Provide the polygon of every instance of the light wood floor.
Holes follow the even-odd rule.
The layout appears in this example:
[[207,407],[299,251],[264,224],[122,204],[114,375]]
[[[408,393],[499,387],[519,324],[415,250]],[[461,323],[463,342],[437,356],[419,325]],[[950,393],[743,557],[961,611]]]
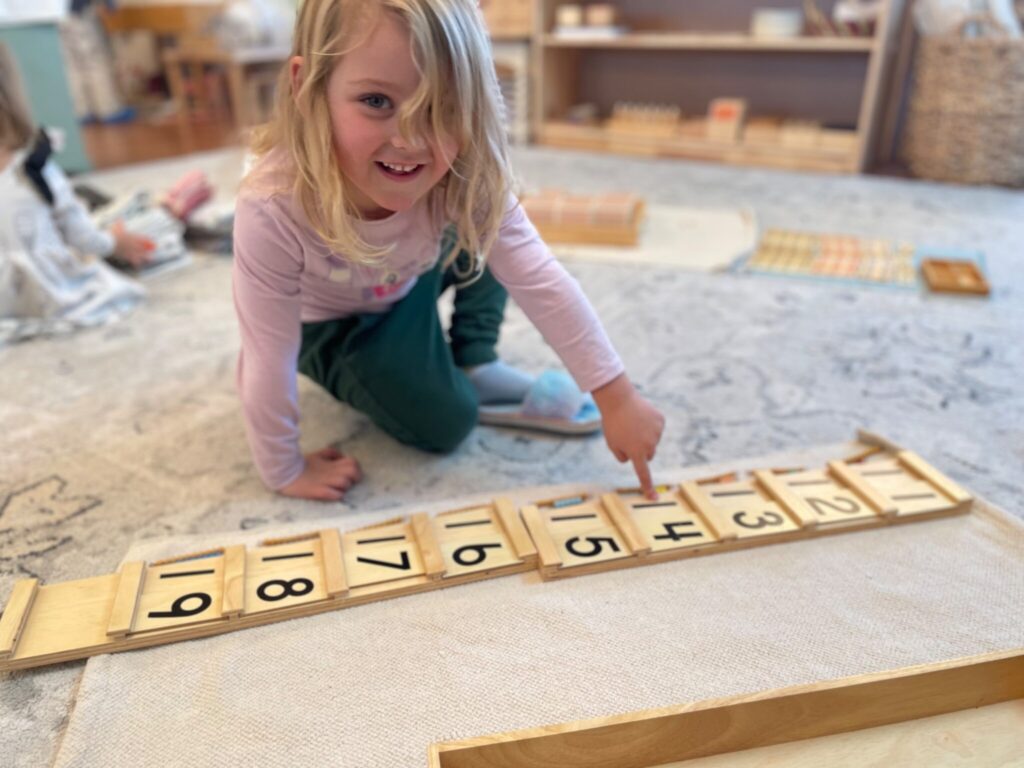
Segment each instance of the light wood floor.
[[227,120],[212,120],[190,123],[183,127],[175,121],[164,123],[154,123],[143,120],[137,120],[129,123],[87,125],[82,127],[82,135],[86,152],[94,166],[98,170],[178,156],[195,152],[240,145],[241,140],[233,124]]

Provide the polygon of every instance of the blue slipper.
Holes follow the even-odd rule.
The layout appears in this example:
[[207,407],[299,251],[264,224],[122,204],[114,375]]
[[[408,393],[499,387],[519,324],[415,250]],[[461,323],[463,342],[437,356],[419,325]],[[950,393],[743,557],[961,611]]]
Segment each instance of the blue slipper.
[[479,409],[479,423],[487,425],[531,429],[565,435],[582,435],[594,433],[601,429],[600,413],[590,394],[582,393],[568,374],[560,371],[549,370],[540,375],[531,386],[521,403],[501,405],[481,405]]

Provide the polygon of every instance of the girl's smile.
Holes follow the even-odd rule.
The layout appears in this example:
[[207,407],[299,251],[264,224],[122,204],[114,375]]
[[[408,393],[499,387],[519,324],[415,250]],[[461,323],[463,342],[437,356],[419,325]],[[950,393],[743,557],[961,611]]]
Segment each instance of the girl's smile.
[[400,183],[404,183],[416,178],[426,166],[422,164],[392,163],[381,161],[377,161],[377,165],[385,176],[392,180]]

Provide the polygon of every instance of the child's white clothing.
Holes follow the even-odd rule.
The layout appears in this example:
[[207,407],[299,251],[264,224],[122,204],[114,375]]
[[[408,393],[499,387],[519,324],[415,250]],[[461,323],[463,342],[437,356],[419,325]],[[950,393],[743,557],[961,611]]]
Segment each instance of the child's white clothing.
[[18,150],[0,173],[0,343],[19,340],[38,334],[63,332],[77,327],[99,325],[122,316],[137,304],[145,291],[139,284],[120,275],[100,258],[111,253],[114,247],[114,236],[96,227],[82,203],[75,197],[69,180],[53,161],[47,161],[41,173],[54,198],[50,206],[24,173],[23,166],[26,153]]

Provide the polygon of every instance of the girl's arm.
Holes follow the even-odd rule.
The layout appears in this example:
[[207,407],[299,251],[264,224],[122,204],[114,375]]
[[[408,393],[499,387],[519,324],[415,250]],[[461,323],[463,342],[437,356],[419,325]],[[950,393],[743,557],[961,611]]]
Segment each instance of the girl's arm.
[[71,185],[64,173],[56,163],[51,160],[43,167],[42,172],[54,198],[53,207],[54,220],[65,242],[82,253],[105,257],[111,255],[114,251],[116,243],[114,235],[97,227],[82,203],[75,196]]
[[611,451],[620,462],[631,461],[644,492],[651,497],[654,493],[648,463],[653,457],[664,427],[664,416],[635,390],[596,313],[577,282],[560,264],[543,241],[521,207],[516,202],[506,216],[488,262],[490,269],[560,357],[582,390],[592,392],[602,415],[605,437]]
[[299,282],[302,268],[301,248],[295,237],[275,214],[277,210],[274,201],[242,195],[238,199],[234,229],[233,293],[241,340],[236,377],[249,443],[258,472],[268,487],[278,490],[295,481],[304,471],[304,461],[299,446],[299,412],[297,398],[297,360],[301,339]]
[[154,245],[147,239],[127,232],[120,222],[109,232],[97,227],[85,207],[75,195],[72,186],[62,170],[51,159],[43,168],[43,174],[54,198],[53,207],[54,220],[65,242],[80,252],[101,257],[116,255],[134,266],[141,266],[150,260]]
[[338,500],[362,476],[358,463],[329,446],[302,456],[299,446],[299,414],[297,392],[297,361],[301,343],[300,280],[303,267],[302,249],[290,216],[279,207],[280,202],[242,194],[237,205],[234,232],[233,290],[242,344],[237,371],[237,384],[242,402],[248,439],[256,467],[267,486],[285,495],[322,500]]

